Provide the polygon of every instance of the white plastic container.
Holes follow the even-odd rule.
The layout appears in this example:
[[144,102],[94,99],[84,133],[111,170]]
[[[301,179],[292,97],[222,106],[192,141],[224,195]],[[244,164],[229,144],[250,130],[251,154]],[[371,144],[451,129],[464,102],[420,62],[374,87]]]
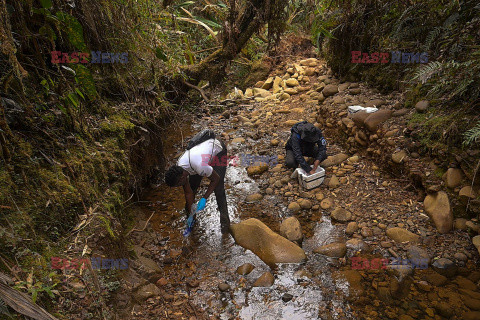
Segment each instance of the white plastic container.
[[309,175],[301,168],[297,168],[293,174],[292,177],[298,176],[298,179],[299,183],[303,188],[308,189],[312,189],[317,187],[322,184],[325,178],[325,170],[321,167],[317,167],[316,172],[313,174]]

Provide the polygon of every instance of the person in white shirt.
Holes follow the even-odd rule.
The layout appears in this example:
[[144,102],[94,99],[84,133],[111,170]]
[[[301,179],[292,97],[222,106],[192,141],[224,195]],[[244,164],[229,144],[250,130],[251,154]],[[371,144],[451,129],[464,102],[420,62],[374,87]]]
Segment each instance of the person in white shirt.
[[228,162],[227,149],[224,143],[217,139],[209,139],[199,144],[188,150],[178,159],[177,164],[170,167],[165,174],[165,183],[171,187],[183,186],[186,202],[185,208],[187,215],[189,215],[198,189],[203,177],[207,177],[210,181],[207,190],[197,205],[197,211],[203,210],[210,195],[214,191],[220,215],[221,231],[223,235],[230,232],[230,221],[227,204],[224,182],[225,175]]

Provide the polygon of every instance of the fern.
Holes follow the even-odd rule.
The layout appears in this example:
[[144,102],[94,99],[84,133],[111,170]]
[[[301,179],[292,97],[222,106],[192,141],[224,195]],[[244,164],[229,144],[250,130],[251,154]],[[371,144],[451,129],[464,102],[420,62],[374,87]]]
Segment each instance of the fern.
[[476,125],[472,128],[465,132],[463,135],[464,136],[463,145],[466,146],[470,145],[473,142],[477,142],[477,140],[480,136],[480,121],[478,121]]
[[425,41],[425,43],[423,47],[424,50],[426,51],[430,50],[432,44],[434,40],[438,38],[442,31],[442,28],[440,27],[436,27],[429,33]]
[[424,84],[435,74],[439,72],[443,69],[443,64],[437,61],[433,61],[426,65],[422,67],[421,67],[416,71],[412,80],[417,80],[421,81],[422,84]]

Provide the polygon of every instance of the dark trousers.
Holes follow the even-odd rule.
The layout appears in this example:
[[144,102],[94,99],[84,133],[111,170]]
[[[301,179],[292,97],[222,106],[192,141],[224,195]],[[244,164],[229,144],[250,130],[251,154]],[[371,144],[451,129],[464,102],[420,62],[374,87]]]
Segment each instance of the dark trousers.
[[[293,150],[289,149],[286,149],[286,152],[285,163],[288,168],[297,168],[299,164],[296,160],[294,154]],[[318,153],[318,146],[315,146],[314,149],[309,152],[307,152],[302,156],[312,157],[316,157]],[[325,159],[326,157],[326,152],[323,152],[322,158]]]
[[[213,166],[213,170],[220,176],[220,180],[217,186],[214,191],[217,203],[218,209],[220,212],[220,221],[222,229],[230,227],[230,220],[228,212],[227,202],[224,181],[227,167],[226,163],[221,163],[221,161],[217,161],[220,165]],[[199,175],[190,175],[189,180],[190,186],[195,196],[200,185],[201,181],[203,177]],[[225,144],[221,140],[221,144],[223,148],[221,152],[216,155],[217,159],[222,159],[222,157],[227,155],[227,149]],[[190,208],[185,208],[187,213],[189,212]]]

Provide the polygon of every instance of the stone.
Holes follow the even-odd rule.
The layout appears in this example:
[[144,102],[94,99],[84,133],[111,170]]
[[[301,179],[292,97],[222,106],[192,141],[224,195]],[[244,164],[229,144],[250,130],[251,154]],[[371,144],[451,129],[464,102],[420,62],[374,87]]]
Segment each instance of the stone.
[[382,109],[370,114],[364,121],[364,124],[367,129],[372,132],[376,132],[378,128],[379,125],[390,118],[392,114],[392,111],[387,109]]
[[301,209],[300,205],[296,202],[293,202],[288,205],[288,209],[294,213],[296,213],[301,210]]
[[403,242],[408,241],[412,243],[418,243],[420,240],[420,236],[417,235],[405,229],[397,227],[392,227],[394,228],[387,229],[386,233],[388,237],[395,241],[395,242],[399,243]]
[[313,250],[314,253],[317,253],[331,257],[340,258],[346,255],[347,249],[346,245],[344,243],[336,242],[319,247]]
[[332,156],[328,156],[320,165],[325,168],[328,167],[338,165],[350,157],[348,155],[343,153],[340,153]]
[[461,169],[455,168],[449,168],[445,174],[445,180],[444,178],[447,187],[452,189],[460,185],[462,181],[463,175],[463,173]]
[[245,200],[248,203],[252,203],[257,202],[263,199],[263,195],[259,193],[255,193],[255,194],[248,195]]
[[444,276],[436,272],[431,272],[433,273],[428,273],[425,277],[426,281],[437,287],[439,287],[444,285],[447,283],[448,279]]
[[461,319],[464,320],[479,320],[480,318],[480,312],[478,311],[470,311],[463,313]]
[[273,77],[269,77],[264,83],[261,87],[263,89],[268,90],[272,88],[273,87],[273,83],[274,79]]
[[237,137],[239,138],[233,138],[235,139],[231,140],[231,143],[235,143],[240,144],[245,143],[245,139],[241,137]]
[[298,202],[301,208],[304,209],[310,209],[312,208],[312,204],[310,200],[306,199],[300,199]]
[[443,302],[438,302],[435,306],[435,310],[436,310],[438,314],[448,319],[452,317],[454,312],[449,303]]
[[346,247],[349,249],[356,251],[365,251],[370,247],[362,240],[357,238],[353,238],[346,241]]
[[465,230],[467,229],[466,225],[467,219],[463,218],[458,218],[454,220],[454,229],[457,230]]
[[365,104],[365,107],[369,108],[370,107],[374,107],[378,108],[385,104],[386,103],[385,100],[379,99],[373,99]]
[[289,294],[290,293],[285,293],[282,297],[282,301],[286,303],[287,302],[288,302],[293,299],[293,295]]
[[477,248],[477,250],[479,253],[480,255],[480,235],[478,235],[474,237],[473,236],[472,241],[473,245]]
[[427,194],[424,203],[425,210],[430,217],[433,221],[439,233],[447,233],[451,231],[453,227],[453,215],[448,197],[448,195],[444,191],[440,191],[433,194]]
[[270,141],[270,145],[272,146],[276,146],[281,142],[277,139],[273,139]]
[[142,302],[152,297],[157,296],[160,294],[160,290],[155,284],[151,283],[150,283],[143,286],[142,286],[135,291],[133,295],[134,299],[138,302]]
[[338,94],[338,87],[336,85],[330,84],[326,86],[325,87],[322,91],[322,95],[323,93],[324,97],[334,96],[337,92]]
[[305,75],[308,76],[313,76],[315,73],[315,69],[313,68],[306,68],[305,71]]
[[320,204],[321,208],[325,210],[326,210],[332,207],[333,205],[333,201],[331,199],[327,198],[323,200],[322,200]]
[[405,115],[410,112],[410,110],[405,108],[399,110],[397,110],[393,112],[392,116],[395,117],[400,117]]
[[280,92],[282,87],[280,84],[284,81],[279,77],[277,75],[274,79],[272,88],[272,92],[275,94]]
[[419,266],[423,268],[423,266],[428,266],[430,262],[430,257],[427,251],[427,250],[424,249],[417,246],[410,246],[407,251],[407,257],[411,262],[414,266]]
[[237,244],[249,250],[250,250],[269,266],[273,267],[278,263],[300,263],[306,260],[305,252],[298,246],[292,242],[274,232],[258,219],[250,218],[250,219],[231,225],[232,234]]
[[317,201],[322,201],[324,198],[324,194],[322,193],[317,193],[315,196]]
[[268,271],[263,274],[254,282],[253,287],[269,287],[273,285],[274,281],[274,276]]
[[236,272],[241,275],[248,275],[255,267],[250,263],[245,263],[237,268]]
[[401,150],[401,151],[396,152],[392,154],[392,160],[393,162],[398,164],[403,163],[407,156],[407,154],[405,150]]
[[138,258],[138,262],[145,268],[150,272],[154,273],[159,272],[161,272],[161,269],[155,261],[149,258],[143,256],[139,256]]
[[350,85],[349,93],[352,95],[357,95],[361,93],[361,89],[359,88],[351,88],[351,87]]
[[223,292],[227,291],[231,289],[231,286],[228,284],[224,282],[222,284],[221,282],[218,286],[219,290],[222,292]]
[[272,95],[272,93],[267,90],[259,88],[254,88],[253,91],[254,96],[257,97],[265,98]]
[[296,217],[289,217],[282,222],[280,228],[280,234],[286,238],[291,241],[301,241],[303,238],[302,228],[300,224],[300,223]]
[[332,177],[330,179],[328,183],[328,187],[331,189],[333,189],[337,188],[340,184],[340,183],[337,177],[335,176],[337,175],[332,175]]
[[285,121],[285,125],[290,126],[292,126],[298,122],[300,121],[298,120],[294,120],[293,119]]
[[289,99],[290,97],[290,95],[288,93],[284,92],[279,96],[279,100],[283,101]]
[[264,163],[263,164],[257,165],[255,165],[247,167],[247,174],[250,176],[259,175],[263,173],[268,170],[268,164]]
[[345,234],[346,233],[347,235],[351,235],[353,234],[358,230],[358,226],[357,222],[349,222],[346,228]]
[[468,200],[475,199],[477,195],[476,194],[476,193],[472,188],[471,186],[466,186],[462,188],[461,189],[459,192],[459,197],[462,202],[468,202]]
[[425,112],[428,108],[430,104],[429,103],[427,100],[423,100],[416,103],[415,108],[417,111],[417,112],[421,113]]
[[284,90],[284,92],[290,95],[294,95],[298,93],[297,89],[293,88],[288,88]]
[[447,277],[451,277],[455,275],[457,268],[454,262],[446,258],[440,258],[432,263],[432,266],[435,271]]
[[333,98],[333,103],[336,104],[343,104],[345,103],[345,99],[343,97],[337,96]]
[[331,218],[338,222],[346,223],[352,219],[352,214],[347,210],[340,207],[338,207],[334,209],[331,214]]
[[285,81],[285,82],[287,86],[292,87],[299,86],[299,83],[297,79],[291,78]]
[[267,188],[265,191],[266,194],[271,195],[275,192],[274,191],[272,188]]
[[247,88],[245,91],[245,97],[248,98],[253,97],[253,89],[251,88]]
[[355,124],[360,127],[363,127],[366,119],[370,114],[364,111],[359,111],[351,115],[350,116],[350,117]]

